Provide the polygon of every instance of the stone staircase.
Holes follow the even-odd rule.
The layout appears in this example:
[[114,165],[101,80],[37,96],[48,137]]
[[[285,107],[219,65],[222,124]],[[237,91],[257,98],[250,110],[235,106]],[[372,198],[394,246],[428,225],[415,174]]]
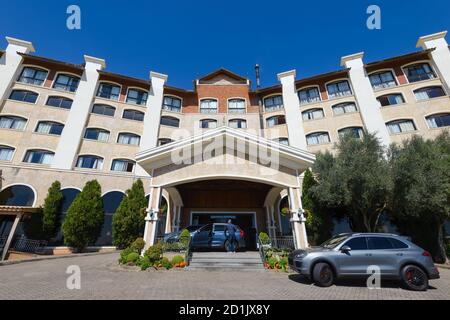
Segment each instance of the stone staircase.
[[229,270],[238,271],[265,271],[259,252],[247,251],[249,252],[226,253],[228,252],[193,252],[192,258],[188,270],[194,270],[219,271]]

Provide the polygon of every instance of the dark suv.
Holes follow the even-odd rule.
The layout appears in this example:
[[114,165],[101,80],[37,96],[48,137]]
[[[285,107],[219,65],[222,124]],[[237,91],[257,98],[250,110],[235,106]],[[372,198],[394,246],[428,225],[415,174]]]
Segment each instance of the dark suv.
[[422,291],[428,289],[428,279],[439,279],[439,273],[432,260],[430,253],[414,244],[403,237],[394,234],[372,233],[354,233],[352,234],[339,234],[328,240],[319,247],[305,250],[295,250],[288,257],[290,267],[297,272],[310,278],[318,285],[324,287],[331,286],[336,278],[345,277],[368,277],[371,273],[367,271],[369,266],[379,267],[381,279],[390,278],[401,280],[408,289]]

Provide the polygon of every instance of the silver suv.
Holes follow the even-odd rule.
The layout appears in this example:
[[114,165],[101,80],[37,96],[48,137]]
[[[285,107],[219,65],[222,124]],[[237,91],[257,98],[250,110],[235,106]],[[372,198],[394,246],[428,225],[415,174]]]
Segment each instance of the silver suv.
[[439,279],[439,273],[432,260],[430,253],[417,246],[403,237],[394,234],[376,233],[353,233],[349,234],[339,234],[328,240],[319,247],[302,250],[295,250],[288,257],[290,267],[297,272],[310,278],[318,285],[324,287],[331,286],[336,278],[357,276],[362,277],[371,275],[368,271],[368,266],[378,266],[382,279],[389,278],[401,280],[405,287],[410,290],[423,291],[428,288],[428,279]]

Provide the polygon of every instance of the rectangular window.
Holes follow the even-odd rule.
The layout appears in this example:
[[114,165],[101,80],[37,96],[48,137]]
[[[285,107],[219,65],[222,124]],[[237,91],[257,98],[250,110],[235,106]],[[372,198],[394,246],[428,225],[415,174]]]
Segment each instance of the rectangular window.
[[382,89],[391,87],[396,86],[396,82],[394,77],[391,71],[385,71],[387,72],[382,72],[370,75],[369,78],[372,85],[373,89],[377,90],[378,89]]
[[402,95],[400,94],[392,94],[388,95],[382,96],[376,99],[380,102],[381,106],[385,106],[401,104],[405,102]]
[[56,107],[66,109],[71,109],[71,108],[73,101],[73,100],[67,98],[61,97],[49,97],[46,104],[48,106]]
[[202,100],[200,104],[200,112],[203,113],[217,113],[217,107],[218,105],[217,100],[208,99],[206,100]]
[[101,83],[99,86],[97,93],[97,97],[99,97],[112,100],[119,100],[120,91],[120,87],[115,85],[105,83]]
[[450,126],[450,114],[440,114],[442,115],[437,115],[431,116],[426,118],[429,128],[437,128]]
[[143,91],[144,90],[129,89],[128,92],[127,99],[127,103],[131,103],[139,105],[146,105],[147,100],[148,96],[147,92]]
[[64,74],[59,74],[53,86],[53,88],[60,89],[71,92],[75,92],[77,90],[80,80],[80,79],[74,76],[72,76]]
[[326,133],[321,133],[317,134],[312,134],[307,136],[307,144],[309,145],[313,145],[329,143],[330,141],[329,135]]
[[113,160],[112,166],[111,169],[112,171],[129,172],[133,172],[134,170],[135,164],[133,161],[125,160]]
[[352,94],[348,81],[339,81],[341,82],[337,82],[330,84],[327,85],[327,89],[330,99],[335,98],[347,96]]
[[61,135],[64,125],[59,123],[49,122],[39,122],[37,127],[36,130],[37,133],[50,134],[57,135]]
[[109,116],[111,116],[113,117],[115,113],[115,108],[110,106],[98,104],[95,104],[92,109],[92,113]]
[[48,72],[44,70],[29,67],[25,67],[22,72],[18,80],[19,82],[36,85],[40,85],[39,86],[43,84],[47,76]]
[[35,103],[38,97],[38,94],[30,91],[22,90],[13,90],[11,94],[9,98],[9,99],[19,101],[31,103]]
[[228,103],[228,109],[229,113],[237,114],[241,114],[245,113],[245,100],[241,99],[230,99]]
[[176,112],[180,112],[181,110],[181,99],[169,96],[165,96],[163,102],[163,109],[169,111]]
[[9,129],[19,130],[23,130],[25,126],[26,122],[26,120],[22,118],[18,117],[10,116],[4,116],[0,117],[0,128]]
[[324,113],[323,109],[311,109],[313,110],[308,110],[303,112],[302,114],[303,118],[304,121],[318,119],[324,118]]
[[406,67],[405,69],[406,75],[408,79],[409,82],[412,83],[420,81],[432,79],[436,78],[436,76],[428,63],[421,63],[423,64],[418,64],[411,66]]
[[24,162],[30,163],[41,164],[51,164],[54,154],[50,152],[46,151],[34,150],[29,150],[31,151],[27,151],[26,156],[25,154]]
[[11,161],[13,154],[15,149],[10,147],[2,146],[0,146],[0,161]]
[[405,120],[403,121],[399,121],[393,122],[388,124],[388,129],[391,134],[395,134],[399,133],[415,131],[416,129],[413,121],[409,120]]
[[265,111],[268,112],[273,111],[284,108],[282,95],[275,95],[277,96],[272,96],[264,99],[264,103]]
[[321,101],[320,96],[320,94],[318,88],[314,87],[315,88],[311,88],[302,90],[301,89],[298,93],[300,104],[306,104],[310,103],[319,102]]

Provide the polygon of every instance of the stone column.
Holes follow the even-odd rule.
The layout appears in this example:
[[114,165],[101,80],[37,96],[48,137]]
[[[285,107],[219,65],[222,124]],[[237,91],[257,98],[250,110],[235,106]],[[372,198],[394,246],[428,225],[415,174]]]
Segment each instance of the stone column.
[[302,114],[301,116],[300,105],[296,89],[295,82],[296,71],[294,70],[278,74],[278,79],[281,83],[282,87],[282,92],[284,108],[285,110],[286,122],[288,130],[289,145],[297,148],[305,150],[307,146],[306,139],[303,127]]
[[436,70],[443,83],[446,88],[447,94],[450,94],[450,51],[445,36],[447,35],[447,31],[420,37],[417,43],[417,47],[421,47],[425,50],[430,49],[434,49],[430,54]]
[[352,89],[358,103],[359,110],[366,129],[370,133],[375,133],[376,135],[383,145],[388,146],[391,141],[388,130],[385,124],[385,122],[382,116],[379,103],[376,98],[368,76],[365,70],[363,61],[362,60],[364,54],[363,52],[343,57],[341,60],[341,65],[350,68],[349,73],[350,81],[352,85]]
[[145,219],[146,223],[145,222],[144,238],[145,244],[144,251],[155,243],[157,228],[158,218],[159,212],[159,208],[162,190],[160,187],[152,187],[150,191],[149,203],[147,209],[147,214]]
[[299,188],[289,188],[289,202],[291,215],[292,231],[293,229],[294,242],[296,249],[304,249],[308,247],[308,243],[306,229],[305,224],[306,220],[303,214],[301,199],[301,192]]
[[167,233],[171,233],[173,231],[172,224],[172,217],[175,215],[171,213],[173,209],[170,203],[170,198],[167,202],[167,211],[166,216],[165,231],[163,232]]
[[85,55],[85,69],[78,87],[62,133],[60,137],[53,161],[51,167],[54,168],[71,170],[74,166],[87,119],[89,115],[91,106],[96,92],[99,76],[98,70],[105,69],[105,60],[96,58]]
[[8,90],[17,79],[19,75],[21,65],[23,58],[20,53],[28,54],[34,52],[35,50],[31,42],[21,40],[9,37],[6,37],[8,44],[7,48],[3,54],[0,58],[0,103],[7,99]]

